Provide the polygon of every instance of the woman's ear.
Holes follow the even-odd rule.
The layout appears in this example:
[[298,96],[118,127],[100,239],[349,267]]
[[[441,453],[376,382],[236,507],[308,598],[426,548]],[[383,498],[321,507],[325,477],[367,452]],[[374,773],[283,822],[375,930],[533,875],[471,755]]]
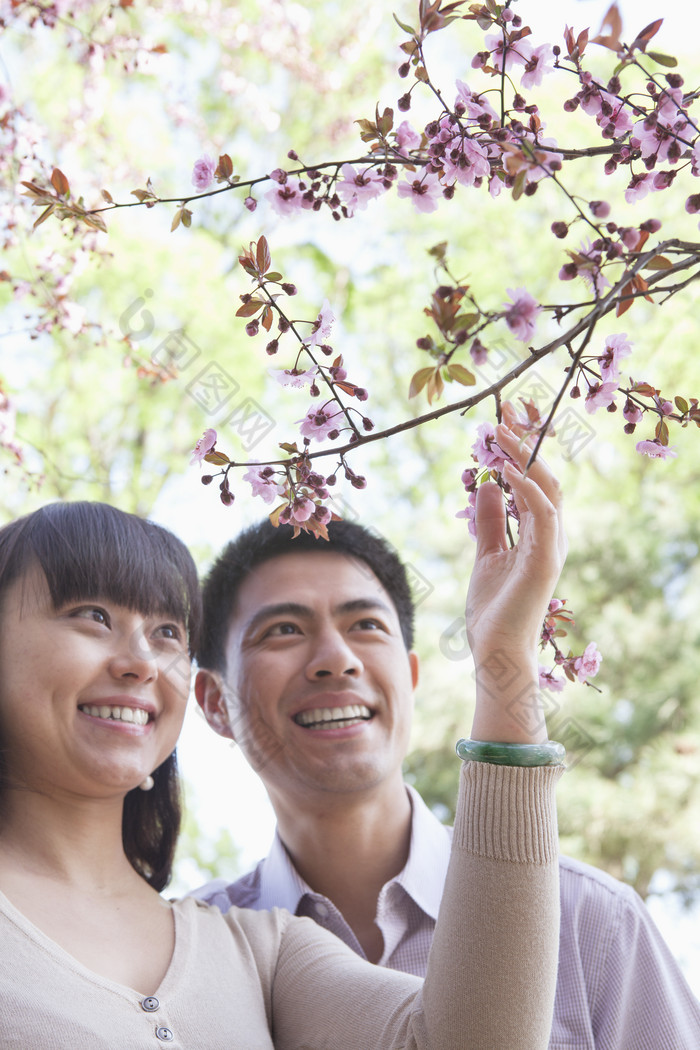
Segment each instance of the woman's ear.
[[224,689],[221,676],[217,671],[201,670],[196,674],[194,689],[196,699],[210,727],[221,736],[235,740],[224,697]]

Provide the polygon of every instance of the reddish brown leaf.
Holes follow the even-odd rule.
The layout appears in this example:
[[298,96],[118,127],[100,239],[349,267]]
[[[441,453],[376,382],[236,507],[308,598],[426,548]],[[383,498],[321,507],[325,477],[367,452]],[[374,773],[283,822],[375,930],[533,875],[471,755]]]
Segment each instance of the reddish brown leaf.
[[215,174],[218,177],[222,179],[227,179],[233,174],[233,166],[231,158],[228,154],[224,154],[219,157],[217,168]]
[[51,182],[57,193],[62,196],[68,196],[70,193],[70,189],[68,181],[66,177],[60,169],[54,167],[51,177]]
[[632,295],[633,289],[631,282],[628,282],[621,291],[621,299],[616,309],[616,317],[620,317],[630,309],[634,301],[634,298],[624,298]]
[[608,48],[616,52],[620,50],[622,46],[620,35],[622,31],[622,21],[619,10],[616,3],[613,3],[604,17],[598,36],[595,37],[592,42]]
[[265,330],[269,332],[272,325],[274,316],[273,311],[269,305],[264,309],[261,321],[262,325]]
[[417,396],[426,384],[435,370],[432,366],[421,369],[412,377],[409,389],[409,399]]
[[662,445],[667,446],[669,439],[669,431],[666,422],[662,419],[657,424],[655,430],[655,437]]
[[34,223],[33,228],[35,229],[44,222],[50,217],[54,210],[54,206],[55,205],[51,204],[44,210]]
[[258,268],[261,273],[267,272],[271,267],[271,257],[267,240],[263,234],[259,239],[257,243],[256,257]]
[[672,267],[672,263],[668,258],[659,255],[654,257],[646,264],[645,268],[653,270],[666,270]]
[[638,35],[633,43],[632,47],[638,47],[644,51],[648,43],[656,34],[659,30],[665,19],[659,18],[645,27]]
[[265,305],[263,302],[255,299],[251,299],[240,307],[236,312],[236,316],[247,317],[255,316]]

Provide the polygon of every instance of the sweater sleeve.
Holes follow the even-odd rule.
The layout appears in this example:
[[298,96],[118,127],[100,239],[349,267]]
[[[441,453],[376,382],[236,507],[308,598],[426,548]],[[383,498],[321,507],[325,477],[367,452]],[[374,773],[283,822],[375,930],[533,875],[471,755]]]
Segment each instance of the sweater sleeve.
[[511,1047],[515,1050],[547,1050],[551,1026],[556,978],[559,925],[558,861],[554,787],[562,769],[502,767],[483,763],[464,764],[450,865],[424,987],[418,978],[368,964],[312,921],[290,919],[281,937],[272,985],[272,1025],[276,1050],[356,1050],[360,1047],[387,1050],[491,1050],[495,1047]]

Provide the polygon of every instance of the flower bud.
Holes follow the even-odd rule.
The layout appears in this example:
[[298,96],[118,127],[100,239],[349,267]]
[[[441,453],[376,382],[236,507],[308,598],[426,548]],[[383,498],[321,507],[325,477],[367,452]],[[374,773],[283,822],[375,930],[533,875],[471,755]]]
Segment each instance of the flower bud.
[[411,100],[410,93],[406,93],[398,99],[397,106],[400,112],[404,112],[409,111],[411,104]]
[[266,346],[266,353],[271,356],[277,352],[279,344],[277,339],[272,339]]
[[212,482],[213,478],[213,475],[202,475],[201,479],[200,479],[202,484],[204,485],[208,485]]

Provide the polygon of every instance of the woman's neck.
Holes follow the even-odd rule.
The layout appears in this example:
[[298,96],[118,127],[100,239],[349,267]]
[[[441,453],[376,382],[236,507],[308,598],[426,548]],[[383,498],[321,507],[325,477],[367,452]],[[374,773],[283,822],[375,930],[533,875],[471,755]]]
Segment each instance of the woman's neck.
[[108,893],[124,883],[124,877],[130,873],[139,878],[124,854],[122,842],[122,799],[52,798],[37,791],[19,788],[3,792],[0,821],[0,890],[4,881],[20,875],[39,880],[44,878],[89,890]]

